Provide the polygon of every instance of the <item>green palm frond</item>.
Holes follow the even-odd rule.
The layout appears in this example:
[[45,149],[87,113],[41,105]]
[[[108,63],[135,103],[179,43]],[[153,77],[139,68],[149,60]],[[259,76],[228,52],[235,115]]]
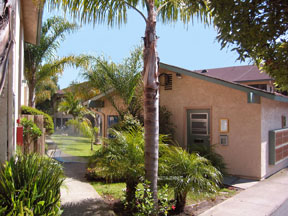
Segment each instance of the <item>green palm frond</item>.
[[169,181],[169,185],[175,188],[176,191],[186,191],[191,190],[195,192],[215,192],[221,183],[222,177],[221,173],[214,167],[211,164],[208,160],[194,153],[191,154],[184,150],[180,147],[170,146],[165,146],[167,147],[162,147],[165,152],[159,160],[160,166],[160,171],[162,175],[168,176],[172,176],[172,180]]
[[58,110],[65,113],[66,114],[71,114],[74,118],[85,115],[88,112],[86,107],[82,106],[81,101],[80,99],[76,97],[73,93],[69,92],[65,93],[65,96],[63,101],[61,101],[58,107]]
[[[131,53],[129,58],[124,59],[123,64],[116,64],[108,60],[102,56],[94,59],[94,63],[89,71],[85,71],[82,76],[91,83],[91,85],[97,89],[102,93],[104,93],[107,98],[120,115],[120,117],[123,117],[124,113],[127,113],[127,109],[132,115],[141,109],[137,104],[138,100],[135,100],[136,89],[141,81],[142,61],[142,47],[137,47]],[[124,107],[122,104],[116,103],[115,98],[115,94],[111,94],[111,89],[124,101]],[[136,104],[136,106],[133,105]]]
[[[146,22],[146,16],[143,11],[143,8],[149,9],[147,7],[148,1],[142,0],[111,0],[107,1],[95,0],[81,0],[77,1],[71,0],[49,0],[49,8],[59,7],[63,7],[65,11],[69,10],[71,14],[80,19],[82,23],[93,22],[94,24],[99,23],[106,23],[110,26],[115,26],[113,25],[121,26],[122,24],[127,22],[127,9],[133,9],[139,13],[144,19]],[[208,0],[156,0],[154,3],[156,12],[157,12],[160,21],[164,23],[169,23],[178,21],[180,19],[184,23],[188,23],[193,20],[194,15],[202,21],[206,22],[210,22],[210,16],[208,8]]]

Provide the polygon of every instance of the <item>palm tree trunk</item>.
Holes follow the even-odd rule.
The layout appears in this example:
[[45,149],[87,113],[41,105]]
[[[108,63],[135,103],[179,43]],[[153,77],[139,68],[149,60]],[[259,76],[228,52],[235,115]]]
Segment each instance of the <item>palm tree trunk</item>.
[[143,73],[144,81],[144,117],[145,139],[145,173],[146,179],[150,182],[154,200],[155,210],[157,207],[158,202],[157,195],[157,189],[158,167],[158,156],[159,134],[159,101],[158,68],[158,55],[156,49],[157,40],[156,31],[156,13],[154,7],[154,1],[149,1],[147,6],[148,14],[148,18],[146,23],[146,27],[144,41],[144,69]]
[[29,95],[28,102],[28,106],[35,108],[35,78],[33,77],[32,79],[28,81]]
[[185,208],[186,202],[187,192],[183,191],[185,192],[176,192],[175,190],[176,209],[176,212],[180,212],[179,213],[184,211],[184,206]]
[[138,183],[138,182],[128,179],[126,182],[126,200],[128,204],[127,209],[129,209],[132,213],[133,211],[133,204],[134,204],[133,202],[135,201],[136,191]]

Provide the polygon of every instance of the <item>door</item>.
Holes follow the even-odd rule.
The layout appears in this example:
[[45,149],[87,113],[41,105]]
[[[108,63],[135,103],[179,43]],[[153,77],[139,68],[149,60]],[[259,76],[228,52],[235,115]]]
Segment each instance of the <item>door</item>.
[[202,145],[209,146],[210,144],[210,110],[208,109],[196,109],[191,109],[187,110],[187,147],[190,152],[194,149],[192,148],[197,146]]

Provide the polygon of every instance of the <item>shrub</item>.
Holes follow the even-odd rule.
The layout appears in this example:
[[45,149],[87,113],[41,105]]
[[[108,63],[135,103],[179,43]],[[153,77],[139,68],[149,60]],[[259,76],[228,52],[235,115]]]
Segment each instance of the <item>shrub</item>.
[[54,124],[52,118],[47,114],[37,109],[31,107],[25,106],[21,106],[21,113],[24,114],[39,115],[43,115],[44,117],[44,126],[46,129],[46,133],[50,135],[54,133]]
[[51,215],[61,215],[60,206],[60,187],[63,181],[63,173],[61,165],[60,165],[52,159],[34,154],[29,155],[19,155],[10,159],[10,161],[5,163],[0,170],[0,215]]
[[142,126],[139,120],[135,117],[134,117],[130,114],[125,114],[123,120],[116,124],[112,126],[112,128],[118,131],[129,131],[131,129],[137,130],[141,130],[142,128]]
[[169,135],[169,139],[172,140],[168,142],[171,143],[174,139],[175,131],[175,126],[172,122],[171,119],[172,113],[164,106],[160,106],[159,111],[159,132],[160,134]]
[[216,167],[224,176],[227,172],[226,171],[226,165],[223,158],[221,154],[216,153],[215,148],[216,145],[215,144],[210,146],[201,145],[195,146],[192,148],[192,152],[198,153],[201,156],[209,160],[214,167]]
[[149,182],[141,183],[142,187],[138,188],[136,192],[135,200],[133,209],[137,212],[133,215],[138,216],[159,215],[167,216],[168,215],[168,211],[171,210],[173,204],[169,203],[168,196],[168,187],[166,184],[158,193],[158,211],[156,212],[154,207],[154,203],[151,189],[150,188]]
[[24,152],[27,153],[30,145],[39,137],[42,135],[42,131],[38,128],[36,124],[30,120],[25,119],[27,118],[22,118],[24,119],[21,119],[21,125],[23,126],[23,130],[24,146]]
[[191,190],[195,193],[206,192],[215,192],[218,190],[222,180],[222,175],[216,168],[212,166],[209,160],[194,153],[191,154],[186,151],[180,147],[172,146],[167,146],[166,148],[162,147],[162,150],[165,151],[159,159],[159,171],[161,178],[162,183],[166,183],[170,187],[174,189],[175,198],[176,202],[176,212],[183,212],[186,202],[187,193]]

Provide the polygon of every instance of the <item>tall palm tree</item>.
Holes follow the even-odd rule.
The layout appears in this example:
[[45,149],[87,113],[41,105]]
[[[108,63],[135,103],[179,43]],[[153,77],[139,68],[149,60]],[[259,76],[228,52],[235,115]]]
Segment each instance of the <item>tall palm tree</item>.
[[[128,112],[135,117],[139,117],[142,106],[141,101],[143,95],[139,95],[141,88],[142,84],[141,79],[141,73],[143,60],[142,57],[142,47],[138,47],[132,51],[130,57],[124,59],[124,63],[120,64],[116,64],[107,60],[103,57],[95,58],[95,63],[90,70],[83,73],[84,78],[88,80],[91,85],[100,90],[100,92],[105,94],[106,97],[118,113],[122,120],[124,116]],[[117,103],[116,98],[119,96],[122,100],[125,105]]]
[[[72,14],[79,17],[82,22],[106,23],[111,26],[116,25],[120,26],[123,22],[127,23],[127,9],[133,9],[142,17],[146,25],[144,40],[144,69],[142,74],[144,82],[144,116],[145,138],[145,166],[146,178],[151,184],[151,188],[153,192],[154,203],[157,207],[157,188],[158,166],[159,130],[159,98],[158,65],[159,61],[158,54],[156,50],[158,38],[156,32],[156,28],[157,20],[167,23],[174,22],[179,19],[185,23],[189,23],[195,14],[203,21],[209,21],[207,6],[209,0],[122,0],[80,0],[76,1],[72,0],[50,0],[51,6],[62,6],[65,10],[69,9]],[[138,7],[146,8],[146,16]]]
[[84,66],[87,60],[86,56],[69,56],[61,58],[57,58],[55,54],[56,50],[59,48],[60,44],[65,38],[65,33],[71,33],[77,29],[77,25],[64,20],[63,18],[55,17],[47,19],[47,20],[42,27],[41,32],[41,37],[39,45],[25,44],[25,68],[24,73],[29,89],[29,106],[35,107],[35,89],[41,85],[43,81],[48,79],[50,77],[63,72],[65,66],[70,65],[77,66]]

